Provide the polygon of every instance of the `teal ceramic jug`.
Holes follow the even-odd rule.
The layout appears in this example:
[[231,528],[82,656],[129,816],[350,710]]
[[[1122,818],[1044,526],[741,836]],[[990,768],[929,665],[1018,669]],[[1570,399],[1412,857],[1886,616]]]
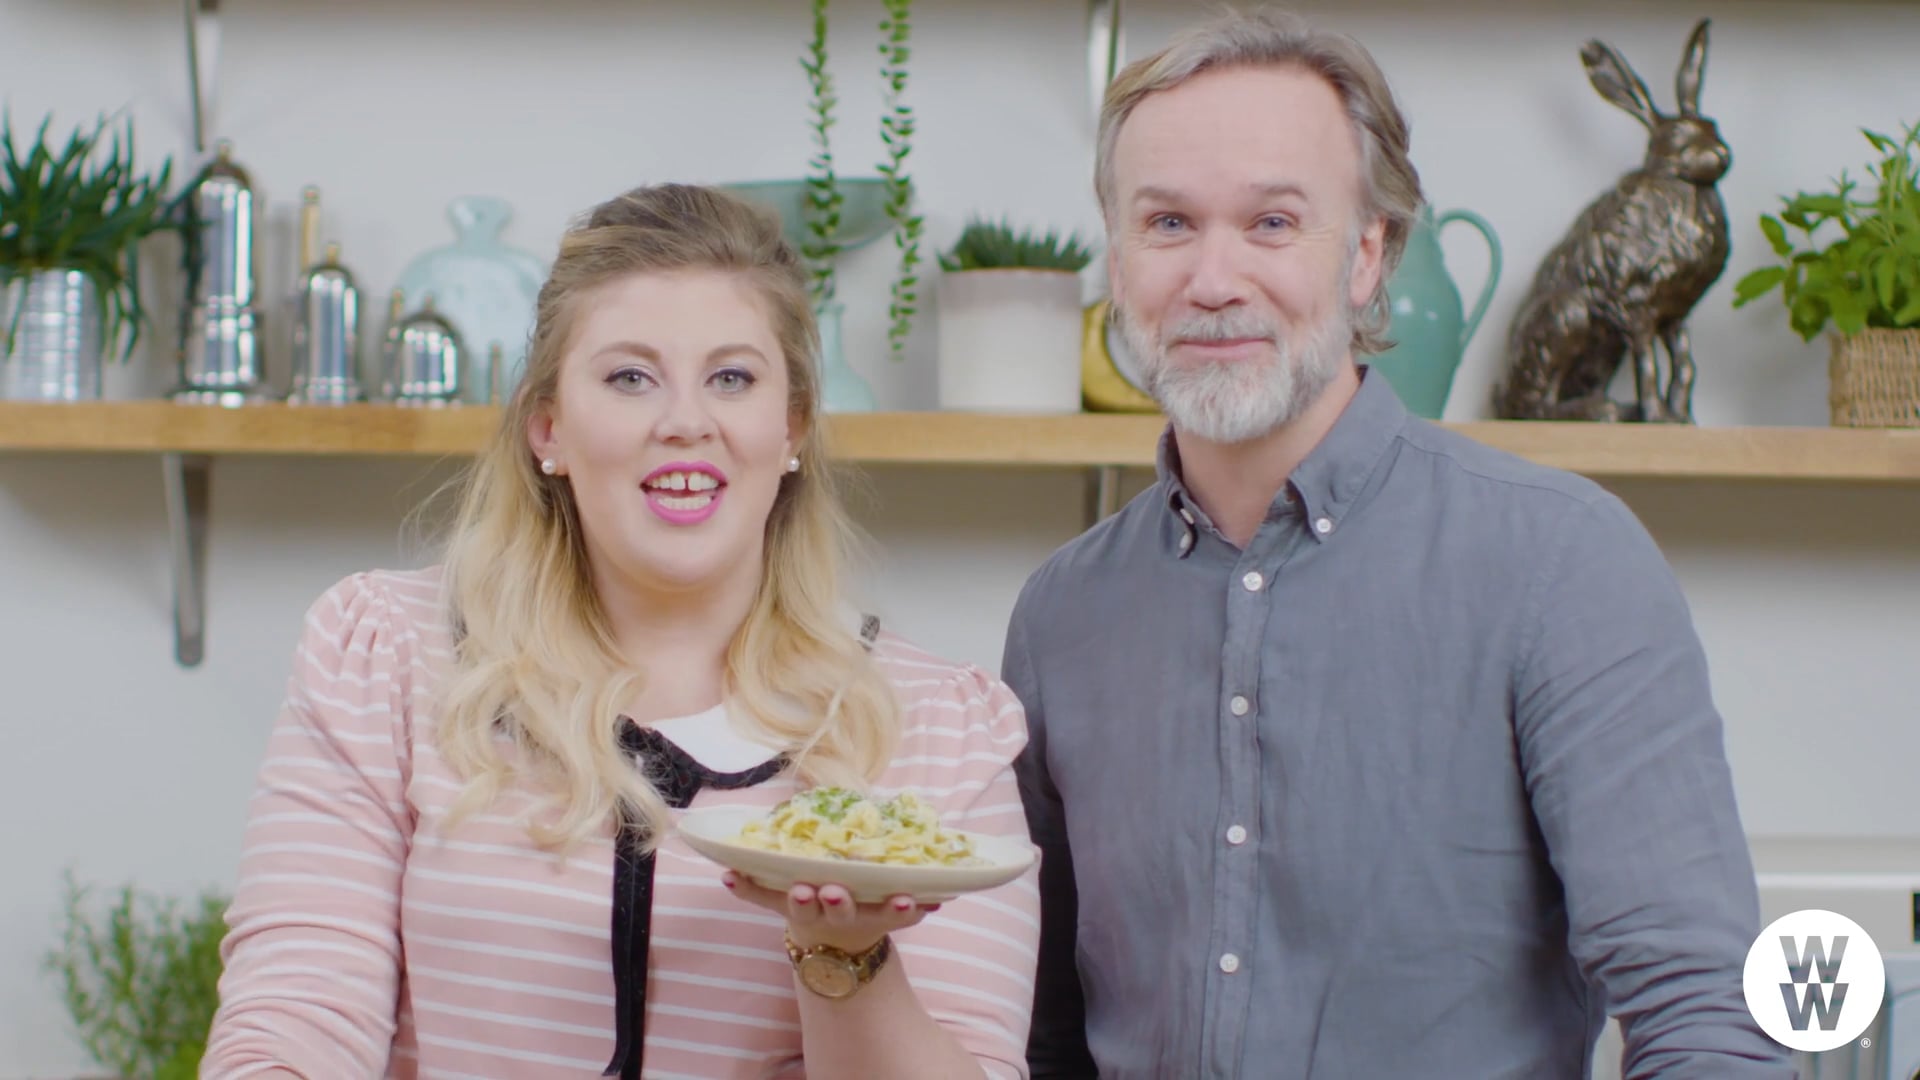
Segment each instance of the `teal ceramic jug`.
[[[1430,419],[1441,419],[1460,361],[1494,294],[1501,271],[1501,249],[1496,233],[1487,221],[1471,211],[1456,208],[1436,215],[1427,207],[1410,233],[1403,258],[1389,286],[1393,348],[1366,361],[1389,381],[1412,413]],[[1447,269],[1439,241],[1440,230],[1456,221],[1470,225],[1484,237],[1490,251],[1486,279],[1470,312],[1464,310],[1461,294]]]
[[868,412],[876,410],[877,402],[870,385],[846,360],[842,343],[843,304],[835,303],[815,306],[821,341],[821,354],[819,364],[821,383],[821,409],[828,413]]

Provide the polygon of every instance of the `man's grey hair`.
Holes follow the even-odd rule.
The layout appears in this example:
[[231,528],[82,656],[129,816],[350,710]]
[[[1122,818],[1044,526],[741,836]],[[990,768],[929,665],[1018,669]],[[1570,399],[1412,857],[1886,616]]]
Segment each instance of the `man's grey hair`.
[[1252,13],[1230,12],[1180,35],[1164,49],[1127,65],[1108,86],[1099,121],[1095,174],[1096,193],[1110,232],[1116,224],[1117,195],[1113,173],[1114,149],[1121,126],[1139,102],[1154,93],[1169,90],[1206,71],[1233,67],[1298,68],[1320,76],[1332,86],[1343,102],[1360,153],[1360,215],[1351,234],[1356,241],[1362,225],[1377,218],[1386,222],[1381,276],[1372,296],[1353,317],[1353,349],[1357,355],[1379,353],[1393,345],[1386,337],[1391,319],[1387,289],[1424,201],[1418,174],[1409,157],[1409,128],[1384,75],[1368,51],[1349,36],[1316,29],[1299,15],[1263,8]]

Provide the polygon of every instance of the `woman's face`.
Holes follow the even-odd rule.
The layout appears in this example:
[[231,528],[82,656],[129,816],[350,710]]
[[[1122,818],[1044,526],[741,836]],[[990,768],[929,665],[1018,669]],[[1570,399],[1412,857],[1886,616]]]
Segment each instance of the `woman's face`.
[[713,587],[736,575],[759,574],[767,519],[802,433],[789,404],[789,371],[764,302],[745,278],[715,270],[636,274],[606,284],[582,297],[575,334],[562,360],[555,400],[538,409],[528,428],[535,459],[550,460],[572,488],[596,582],[599,586],[672,593]]

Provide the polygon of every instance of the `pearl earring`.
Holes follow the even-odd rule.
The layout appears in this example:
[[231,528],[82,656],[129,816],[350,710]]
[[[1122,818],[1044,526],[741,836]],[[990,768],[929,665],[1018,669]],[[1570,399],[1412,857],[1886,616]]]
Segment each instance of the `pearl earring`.
[[554,475],[557,470],[557,464],[553,459],[549,458],[541,460],[540,468],[543,473],[547,475]]
[[791,473],[798,472],[801,466],[800,460],[796,455],[789,460],[787,467],[787,471]]

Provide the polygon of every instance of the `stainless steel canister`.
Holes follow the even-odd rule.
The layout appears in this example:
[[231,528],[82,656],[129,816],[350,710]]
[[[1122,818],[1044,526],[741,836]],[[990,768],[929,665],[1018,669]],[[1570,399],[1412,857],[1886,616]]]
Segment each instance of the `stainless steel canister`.
[[197,180],[189,201],[191,229],[186,247],[188,289],[179,351],[180,383],[173,397],[232,405],[258,396],[265,378],[255,263],[257,201],[252,181],[246,170],[233,160],[231,144],[222,140],[216,147],[216,158]]
[[[464,388],[465,347],[456,328],[433,307],[432,296],[426,296],[419,311],[397,320],[389,330],[385,344],[386,396],[397,404],[442,406],[457,405]],[[402,307],[402,299],[396,291],[393,306],[396,312]]]
[[[74,401],[99,399],[102,389],[103,337],[102,308],[94,280],[78,269],[24,271],[9,287],[0,288],[0,400]],[[7,335],[10,330],[14,338],[9,353]]]
[[360,326],[358,290],[352,275],[340,262],[339,244],[328,244],[323,260],[306,272],[302,279],[293,335],[293,365],[289,401],[299,403],[345,403],[365,400],[360,381]]

